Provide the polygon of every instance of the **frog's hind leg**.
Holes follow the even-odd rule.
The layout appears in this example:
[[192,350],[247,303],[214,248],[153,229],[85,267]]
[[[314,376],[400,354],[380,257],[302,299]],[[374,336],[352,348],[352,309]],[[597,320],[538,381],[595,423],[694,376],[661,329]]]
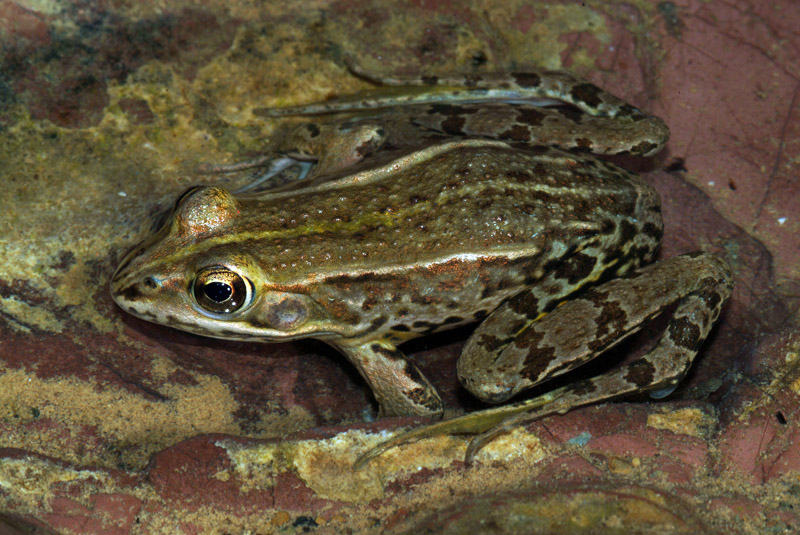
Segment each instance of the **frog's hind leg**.
[[[730,295],[730,271],[725,262],[712,253],[674,257],[636,270],[629,274],[603,283],[560,303],[547,314],[529,308],[529,295],[538,289],[526,290],[499,308],[478,327],[466,345],[459,363],[459,377],[466,388],[483,400],[495,403],[502,402],[523,391],[569,371],[596,357],[637,331],[671,305],[678,304],[671,325],[676,322],[683,307],[706,305],[708,310],[715,310]],[[698,301],[694,296],[703,292],[711,292],[722,297],[717,300]],[[702,342],[710,327],[710,322],[706,322],[698,333]],[[670,340],[670,329],[662,340]]]
[[[726,262],[713,254],[699,253],[672,258],[637,270],[626,277],[601,284],[536,321],[509,346],[510,356],[501,351],[487,369],[475,373],[488,385],[499,380],[507,390],[508,376],[528,376],[523,380],[528,386],[571,369],[613,346],[659,314],[665,305],[677,304],[665,331],[652,349],[642,357],[610,372],[557,389],[535,398],[518,403],[473,413],[398,436],[367,452],[357,463],[360,467],[387,449],[411,440],[443,434],[460,433],[479,433],[467,449],[467,461],[488,442],[518,424],[556,413],[564,413],[573,408],[637,392],[670,389],[683,378],[732,290],[732,275]],[[486,388],[494,396],[495,390]]]
[[483,73],[403,77],[379,75],[364,70],[354,63],[349,63],[350,70],[355,74],[381,86],[372,90],[323,102],[261,110],[262,115],[275,117],[297,115],[318,115],[404,108],[419,127],[451,136],[476,136],[533,146],[548,145],[607,154],[631,154],[649,156],[658,153],[669,138],[669,129],[661,119],[646,113],[612,94],[567,72],[546,70],[506,73]]

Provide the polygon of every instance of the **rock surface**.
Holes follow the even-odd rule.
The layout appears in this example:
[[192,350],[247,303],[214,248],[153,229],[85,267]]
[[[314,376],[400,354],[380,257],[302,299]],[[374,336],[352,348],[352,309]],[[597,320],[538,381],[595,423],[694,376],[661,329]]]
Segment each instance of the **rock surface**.
[[[244,2],[31,3],[4,1],[0,13],[4,51],[0,81],[0,228],[0,533],[151,534],[274,533],[660,533],[791,534],[800,523],[800,321],[800,252],[798,83],[800,6],[795,2],[592,2],[343,2],[320,0],[312,3]],[[356,57],[366,69],[387,73],[473,72],[531,67],[567,68],[665,119],[673,133],[667,149],[652,161],[623,161],[646,175],[663,196],[666,235],[661,257],[702,249],[724,254],[734,268],[737,286],[718,326],[680,390],[662,402],[638,397],[536,421],[490,444],[469,467],[462,462],[466,438],[443,437],[394,449],[358,473],[349,469],[353,459],[389,431],[420,422],[398,419],[376,420],[374,403],[358,376],[336,352],[316,342],[264,345],[209,340],[142,322],[115,308],[107,284],[118,260],[146,232],[150,219],[190,185],[211,180],[233,186],[244,176],[197,176],[198,164],[239,161],[264,150],[278,123],[259,116],[255,110],[347,94],[369,86],[345,69],[346,57]],[[413,342],[406,348],[436,385],[452,415],[479,407],[457,385],[455,363],[468,329]],[[645,332],[607,360],[615,363],[653,337]]]

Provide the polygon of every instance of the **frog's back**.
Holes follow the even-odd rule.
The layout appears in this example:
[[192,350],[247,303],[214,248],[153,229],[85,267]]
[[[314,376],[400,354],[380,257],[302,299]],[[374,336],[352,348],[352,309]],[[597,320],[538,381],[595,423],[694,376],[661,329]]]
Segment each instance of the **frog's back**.
[[302,190],[242,201],[242,213],[236,234],[239,249],[259,252],[269,277],[285,281],[324,277],[347,264],[349,273],[362,268],[366,272],[387,271],[394,265],[434,263],[456,257],[501,257],[515,259],[540,255],[546,245],[563,240],[568,248],[573,239],[594,234],[602,227],[614,226],[614,220],[633,217],[642,185],[636,177],[619,168],[591,158],[547,148],[518,150],[504,144],[482,145],[429,154],[411,153],[410,162],[394,163]]

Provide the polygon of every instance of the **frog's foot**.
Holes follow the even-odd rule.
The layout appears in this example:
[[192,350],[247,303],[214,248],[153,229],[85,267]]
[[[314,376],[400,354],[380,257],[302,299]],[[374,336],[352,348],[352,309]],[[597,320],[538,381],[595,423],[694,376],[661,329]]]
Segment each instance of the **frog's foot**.
[[[509,432],[518,426],[555,413],[563,414],[574,408],[628,394],[654,389],[663,389],[665,385],[677,384],[691,364],[691,358],[681,358],[681,348],[676,343],[686,343],[694,333],[687,332],[686,328],[676,327],[674,337],[668,331],[656,347],[645,356],[625,366],[606,374],[557,389],[532,399],[517,403],[475,412],[459,417],[419,428],[397,435],[362,454],[354,463],[353,468],[360,471],[372,460],[390,449],[406,443],[442,435],[472,434],[477,435],[470,441],[465,454],[465,463],[470,464],[481,449],[499,436]],[[664,350],[673,352],[674,361],[663,361]],[[641,383],[652,380],[649,388]],[[709,319],[696,318],[701,322]]]
[[200,174],[224,174],[237,172],[254,168],[264,167],[275,158],[267,155],[263,155],[252,159],[230,164],[217,164],[205,163],[198,165],[195,171]]
[[[459,417],[425,426],[397,435],[362,454],[353,464],[355,471],[363,468],[372,460],[387,451],[403,444],[437,436],[460,434],[478,434],[470,443],[465,461],[470,462],[477,450],[470,452],[472,444],[491,433],[491,440],[509,428],[507,424],[518,415],[523,414],[527,417],[532,410],[548,403],[553,400],[558,391],[554,391],[538,398],[520,403],[475,412]],[[479,449],[489,441],[480,443]]]
[[434,418],[441,418],[443,414],[442,402],[435,388],[415,365],[390,343],[385,341],[372,341],[359,345],[341,345],[337,347],[357,368],[369,385],[380,407],[379,417],[396,416],[418,416]]
[[291,182],[303,180],[307,177],[314,166],[316,162],[289,156],[281,156],[277,157],[265,155],[250,160],[228,164],[202,164],[195,170],[201,174],[224,174],[238,172],[256,168],[266,168],[266,170],[254,174],[250,182],[232,192],[238,194],[248,192],[272,190]]

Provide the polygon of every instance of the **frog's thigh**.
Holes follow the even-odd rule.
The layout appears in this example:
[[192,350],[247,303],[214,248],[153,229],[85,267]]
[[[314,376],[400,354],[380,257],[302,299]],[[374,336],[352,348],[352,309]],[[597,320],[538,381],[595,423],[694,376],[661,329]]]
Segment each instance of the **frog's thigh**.
[[380,407],[380,416],[423,416],[440,418],[443,413],[442,402],[436,390],[414,364],[408,360],[403,353],[389,344],[377,341],[355,346],[340,346],[339,348],[356,367],[368,383]]
[[[635,332],[669,306],[678,303],[666,331],[654,349],[642,360],[640,371],[631,371],[630,380],[639,390],[675,385],[682,377],[718,315],[722,304],[731,293],[731,274],[728,265],[717,256],[705,253],[694,253],[665,260],[642,268],[623,278],[612,280],[588,290],[578,298],[565,302],[553,311],[537,320],[533,317],[523,324],[518,323],[516,333],[500,335],[501,324],[481,325],[466,347],[462,358],[468,365],[459,364],[459,376],[464,384],[473,394],[487,401],[503,401],[523,390],[581,365]],[[524,294],[507,303],[510,311],[499,310],[499,317],[510,318],[514,312],[520,316],[519,303],[524,300]],[[504,337],[508,344],[500,347],[495,341]],[[654,361],[659,370],[652,368]]]

